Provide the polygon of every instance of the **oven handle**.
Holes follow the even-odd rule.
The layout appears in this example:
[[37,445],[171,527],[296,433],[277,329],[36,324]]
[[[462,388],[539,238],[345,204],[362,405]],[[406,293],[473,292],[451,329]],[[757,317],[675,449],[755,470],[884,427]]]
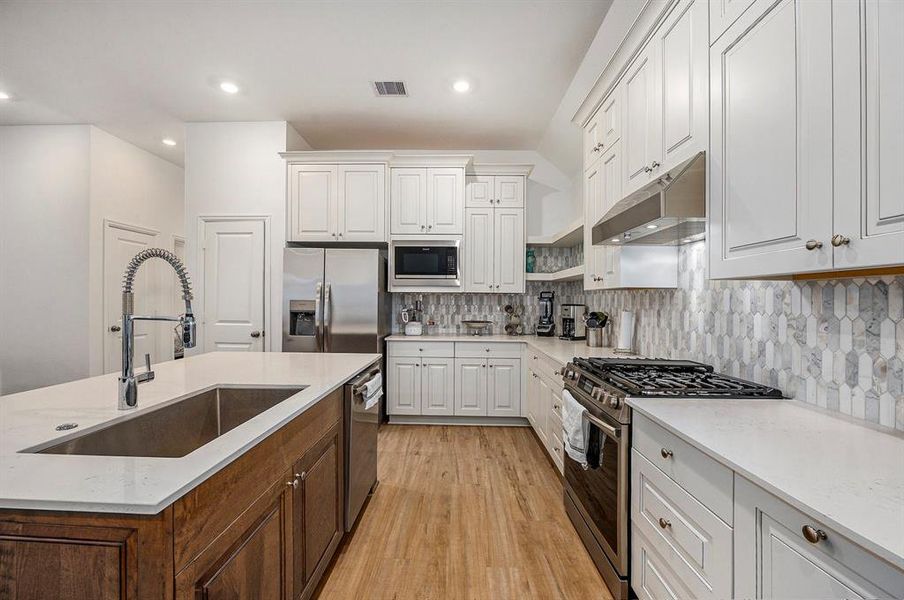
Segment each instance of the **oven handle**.
[[591,414],[585,410],[583,415],[589,421],[615,440],[619,437],[619,430]]

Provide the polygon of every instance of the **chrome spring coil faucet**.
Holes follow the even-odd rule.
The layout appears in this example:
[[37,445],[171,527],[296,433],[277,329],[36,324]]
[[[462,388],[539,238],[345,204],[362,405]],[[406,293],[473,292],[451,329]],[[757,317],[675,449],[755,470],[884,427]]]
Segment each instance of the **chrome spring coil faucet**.
[[[125,271],[123,278],[122,303],[122,371],[119,381],[118,407],[121,411],[137,407],[137,384],[154,379],[154,373],[151,369],[149,355],[145,355],[146,371],[135,376],[133,365],[134,351],[134,321],[161,321],[178,322],[182,330],[183,347],[190,348],[195,346],[196,325],[191,306],[192,295],[190,279],[182,262],[171,252],[158,248],[150,248],[140,252],[131,260]],[[185,314],[179,317],[155,316],[138,316],[133,314],[134,306],[133,285],[136,274],[140,266],[149,258],[159,258],[170,264],[175,271],[181,283],[183,299],[185,303]]]

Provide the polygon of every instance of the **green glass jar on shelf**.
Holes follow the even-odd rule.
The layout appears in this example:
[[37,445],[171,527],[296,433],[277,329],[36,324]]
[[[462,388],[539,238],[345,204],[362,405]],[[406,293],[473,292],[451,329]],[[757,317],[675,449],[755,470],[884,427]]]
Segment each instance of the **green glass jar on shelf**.
[[536,259],[535,252],[533,248],[527,248],[526,253],[526,273],[534,273],[536,265]]

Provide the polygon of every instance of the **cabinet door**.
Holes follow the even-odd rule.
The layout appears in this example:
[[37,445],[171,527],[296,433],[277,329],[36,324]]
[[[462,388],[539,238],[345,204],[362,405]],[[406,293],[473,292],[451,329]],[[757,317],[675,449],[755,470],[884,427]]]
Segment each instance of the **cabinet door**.
[[754,0],[709,0],[710,30],[709,38],[711,43],[715,42],[741,15],[743,12],[753,4]]
[[426,214],[427,232],[433,234],[463,234],[464,198],[464,171],[460,168],[427,168],[427,195]]
[[538,374],[537,379],[539,387],[537,397],[537,424],[538,434],[545,448],[549,442],[549,429],[550,413],[552,401],[552,390],[543,378]]
[[525,250],[524,227],[524,209],[496,208],[494,212],[494,259],[493,263],[494,281],[494,291],[504,293],[524,293],[525,287]]
[[708,18],[708,8],[705,0],[681,0],[655,35],[659,81],[658,87],[661,91],[661,147],[659,151],[662,164],[658,172],[663,172],[707,148],[708,139],[708,52],[709,48],[707,32]]
[[[266,494],[271,495],[266,508],[261,515],[237,542],[225,551],[222,558],[196,583],[191,591],[179,582],[181,575],[176,576],[177,599],[200,598],[206,600],[233,600],[239,598],[257,598],[263,600],[283,600],[289,597],[290,580],[288,573],[293,538],[291,513],[294,508],[292,504],[290,474],[286,473]],[[184,570],[184,574],[191,574],[191,570]]]
[[385,165],[339,165],[338,170],[339,183],[338,204],[338,236],[341,241],[366,242],[385,242]]
[[342,422],[334,425],[315,446],[308,451],[295,465],[293,476],[299,483],[293,489],[293,548],[294,598],[310,598],[327,567],[344,533],[344,464],[342,438]]
[[520,208],[524,208],[525,183],[523,176],[496,176],[494,186],[494,197],[497,207]]
[[584,173],[584,210],[585,214],[584,233],[584,290],[600,289],[601,285],[603,267],[601,260],[605,252],[601,247],[592,245],[592,227],[598,222],[602,215],[599,210],[603,191],[603,163],[599,161]]
[[454,377],[454,358],[431,358],[422,360],[420,369],[421,373],[421,410],[419,414],[426,415],[448,416],[454,414]]
[[459,416],[487,416],[487,377],[488,372],[486,359],[458,358],[455,361],[455,396],[454,415]]
[[418,234],[426,232],[427,222],[426,208],[427,204],[427,169],[421,168],[391,168],[390,212],[391,234]]
[[599,119],[602,137],[601,142],[602,144],[601,151],[606,151],[620,138],[622,125],[622,117],[621,112],[623,87],[620,84],[603,102],[599,110]]
[[[743,478],[735,475],[735,539],[734,543],[735,585],[734,596],[740,598],[904,598],[904,574],[845,538]],[[824,533],[824,539],[811,543],[803,535],[804,526]]]
[[711,278],[749,277],[826,270],[832,267],[831,236],[832,218],[832,3],[801,0],[758,0],[711,48],[711,148],[709,164],[710,185],[708,230]]
[[[601,160],[601,185],[602,191],[599,195],[602,216],[606,214],[612,207],[622,199],[622,174],[620,143],[616,143],[607,150]],[[620,287],[620,258],[621,248],[617,246],[595,246],[593,249],[595,269],[601,278],[598,284],[599,288],[608,289]]]
[[833,245],[835,269],[852,269],[904,263],[904,161],[904,78],[901,73],[904,62],[904,3],[892,0],[866,0],[862,2],[837,2],[833,4],[835,113],[834,168],[835,183]]
[[336,165],[291,165],[289,173],[289,210],[290,214],[289,241],[336,241],[338,237],[338,217],[337,213],[338,193],[338,169]]
[[393,357],[388,360],[387,388],[388,392],[387,403],[387,415],[421,415],[421,359],[417,357]]
[[603,137],[602,126],[600,122],[602,115],[601,111],[598,109],[584,127],[583,132],[583,160],[584,168],[588,167],[598,159],[603,146],[602,141]]
[[463,243],[464,265],[464,292],[488,292],[494,289],[493,271],[494,257],[494,208],[468,208],[466,212],[466,225]]
[[519,416],[521,412],[520,400],[521,384],[521,360],[516,358],[492,358],[487,361],[489,374],[488,397],[488,406],[487,415],[492,416]]
[[466,179],[466,208],[490,208],[494,203],[494,176],[468,176]]
[[532,368],[528,368],[527,381],[526,379],[527,389],[527,417],[530,424],[539,435],[539,427],[538,422],[539,410],[539,378]]
[[653,171],[658,168],[660,160],[659,156],[660,108],[656,59],[657,44],[654,37],[642,53],[634,60],[626,74],[624,86],[624,128],[622,141],[624,173],[624,189],[628,194],[651,181]]

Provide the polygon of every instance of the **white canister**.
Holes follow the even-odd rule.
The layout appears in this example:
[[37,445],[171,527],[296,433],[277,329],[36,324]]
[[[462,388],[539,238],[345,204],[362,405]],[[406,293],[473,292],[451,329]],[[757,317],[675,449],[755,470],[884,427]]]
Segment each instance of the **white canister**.
[[423,326],[422,322],[416,321],[410,321],[405,324],[405,328],[404,331],[405,335],[414,336],[418,336],[422,335],[423,331]]
[[620,317],[619,326],[618,344],[615,350],[618,352],[633,352],[634,342],[635,314],[630,310],[623,310]]

